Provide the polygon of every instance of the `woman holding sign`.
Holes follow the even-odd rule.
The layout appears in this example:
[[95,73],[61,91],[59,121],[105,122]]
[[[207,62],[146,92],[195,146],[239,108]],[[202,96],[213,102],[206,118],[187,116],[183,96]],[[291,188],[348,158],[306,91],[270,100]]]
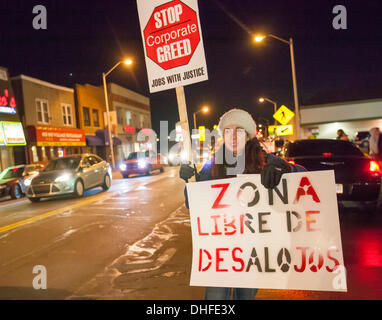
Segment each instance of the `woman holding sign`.
[[[306,171],[304,167],[290,164],[278,157],[272,154],[268,154],[264,151],[259,142],[255,137],[256,131],[256,124],[251,115],[246,111],[239,109],[232,109],[224,114],[220,119],[219,124],[219,129],[223,136],[223,144],[216,152],[213,158],[205,164],[201,171],[198,174],[190,165],[182,165],[180,169],[180,177],[187,182],[192,176],[196,175],[196,181],[202,181],[229,178],[235,177],[238,174],[261,174],[261,183],[267,188],[273,188],[279,184],[282,174],[286,173]],[[229,300],[231,295],[232,288],[214,287],[207,287],[205,291],[205,300]],[[239,288],[233,288],[233,299],[238,300],[253,300],[257,292],[257,289]],[[187,193],[185,189],[186,207],[188,208]]]

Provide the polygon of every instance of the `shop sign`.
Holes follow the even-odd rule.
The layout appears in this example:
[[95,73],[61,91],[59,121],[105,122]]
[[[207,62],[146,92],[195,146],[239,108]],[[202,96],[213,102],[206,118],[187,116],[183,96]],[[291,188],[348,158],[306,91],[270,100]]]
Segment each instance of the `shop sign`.
[[8,89],[4,89],[4,91],[1,95],[0,93],[0,113],[16,114],[16,102],[14,97],[9,95],[9,93]]
[[26,145],[26,139],[25,141],[24,131],[21,122],[0,121],[0,126],[0,144],[3,145],[11,146]]
[[66,128],[44,127],[39,126],[35,127],[36,133],[36,140],[37,146],[86,146],[85,132],[81,129],[71,128]]

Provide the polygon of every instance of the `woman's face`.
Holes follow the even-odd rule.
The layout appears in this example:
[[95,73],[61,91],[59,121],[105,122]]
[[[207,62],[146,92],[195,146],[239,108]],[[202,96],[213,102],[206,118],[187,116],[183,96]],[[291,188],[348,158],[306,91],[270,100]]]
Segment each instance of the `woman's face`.
[[231,126],[227,126],[224,130],[224,143],[226,147],[227,148],[235,155],[243,150],[244,150],[247,139],[247,135],[244,129],[241,127],[234,125],[229,125]]

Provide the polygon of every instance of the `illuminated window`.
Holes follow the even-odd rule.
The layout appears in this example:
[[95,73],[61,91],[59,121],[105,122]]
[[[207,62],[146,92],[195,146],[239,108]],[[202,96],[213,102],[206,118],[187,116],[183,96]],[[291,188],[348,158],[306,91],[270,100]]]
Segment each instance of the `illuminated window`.
[[121,107],[116,107],[117,121],[117,122],[119,125],[123,125],[123,115],[122,111],[123,111]]
[[144,115],[142,114],[140,114],[140,120],[139,118],[140,122],[140,128],[144,128]]
[[90,112],[88,107],[83,107],[83,118],[84,126],[89,126],[91,125],[90,120]]
[[131,112],[128,110],[127,109],[125,113],[126,121],[126,125],[131,125]]
[[63,104],[62,105],[62,110],[63,122],[65,126],[72,126],[73,124],[72,107],[71,105]]
[[99,114],[97,109],[92,109],[93,122],[93,126],[95,127],[99,127],[100,126],[99,123]]
[[44,124],[49,124],[50,122],[49,110],[48,101],[46,100],[40,99],[36,99],[36,108],[37,118],[37,122]]

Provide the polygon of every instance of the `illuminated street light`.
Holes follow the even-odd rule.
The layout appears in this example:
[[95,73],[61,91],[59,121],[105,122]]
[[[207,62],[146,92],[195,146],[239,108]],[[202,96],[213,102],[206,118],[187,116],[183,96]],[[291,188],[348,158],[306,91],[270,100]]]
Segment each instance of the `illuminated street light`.
[[208,106],[204,106],[203,108],[193,113],[194,127],[195,130],[196,128],[196,114],[201,112],[206,113],[209,111],[209,107]]
[[127,65],[130,65],[134,62],[130,59],[126,59],[125,61],[124,59],[124,63]]
[[106,105],[107,119],[108,130],[109,140],[110,149],[112,161],[112,167],[115,168],[115,163],[113,145],[112,137],[111,133],[110,114],[109,109],[109,105],[107,91],[106,77],[116,68],[122,63],[126,63],[125,64],[130,66],[133,62],[131,59],[125,59],[124,61],[120,61],[113,66],[108,72],[102,74],[104,90],[105,101]]
[[[274,113],[276,113],[277,109],[277,103],[274,101],[270,99],[264,97],[260,97],[259,100],[260,103],[263,103],[265,101],[272,103],[274,106]],[[275,126],[276,124],[276,119],[275,121]]]
[[291,60],[292,76],[293,83],[294,97],[295,110],[296,118],[296,127],[295,129],[296,133],[296,137],[299,138],[300,120],[298,99],[297,86],[295,67],[294,48],[293,43],[293,39],[289,37],[289,40],[286,40],[277,36],[270,34],[269,34],[265,36],[263,35],[255,35],[254,37],[254,41],[259,43],[263,41],[266,37],[271,37],[284,43],[288,44],[290,49],[290,56]]
[[260,42],[264,40],[265,36],[260,35],[256,35],[255,37],[254,35],[254,41],[256,42]]

